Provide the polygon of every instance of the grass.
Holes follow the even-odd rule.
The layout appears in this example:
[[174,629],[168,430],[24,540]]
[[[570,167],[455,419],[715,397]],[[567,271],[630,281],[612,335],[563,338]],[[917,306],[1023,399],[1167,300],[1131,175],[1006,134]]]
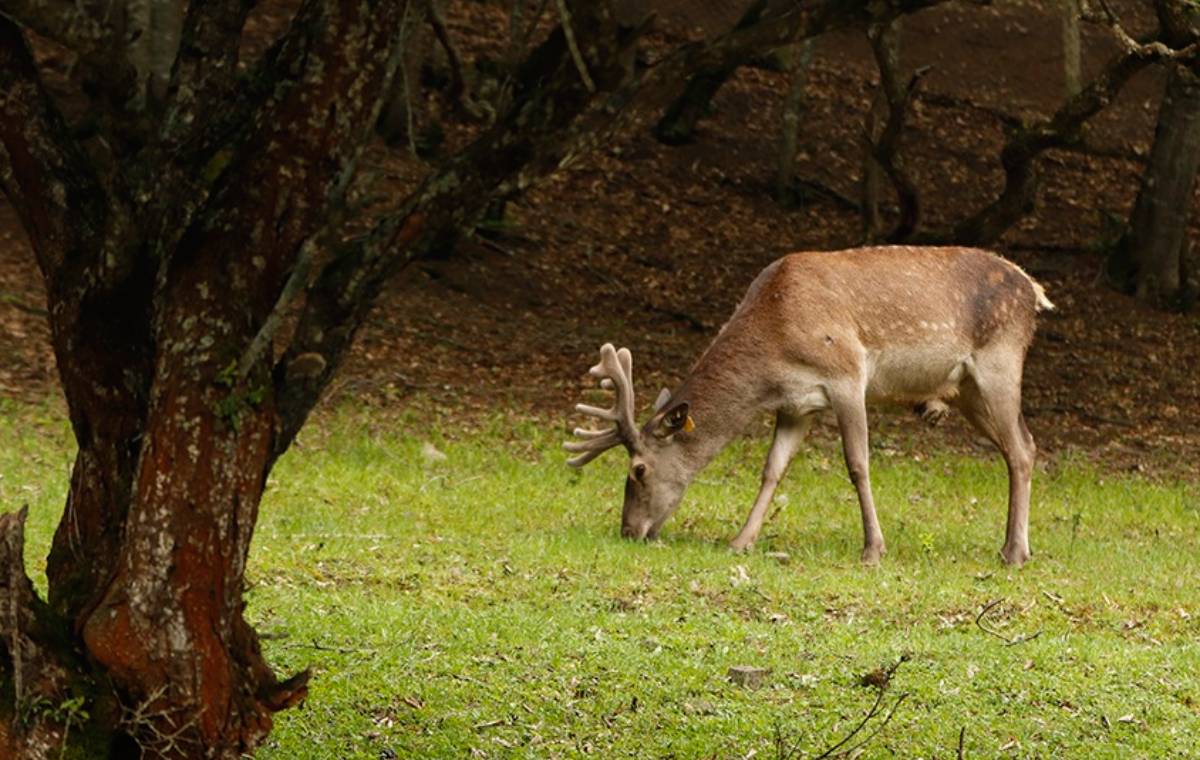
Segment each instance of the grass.
[[[862,676],[899,663],[874,718],[842,750],[869,738],[864,757],[955,757],[962,729],[964,757],[1158,757],[1187,755],[1200,745],[1200,499],[1195,483],[1161,483],[1104,473],[1070,460],[1037,472],[1031,534],[1035,558],[1021,571],[999,565],[1007,477],[997,457],[913,452],[937,443],[936,435],[900,449],[875,441],[873,482],[890,553],[879,570],[859,566],[859,513],[833,441],[821,439],[799,456],[781,489],[787,501],[752,554],[738,556],[725,549],[752,501],[766,440],[736,444],[702,474],[657,544],[634,544],[617,538],[624,458],[610,453],[576,476],[564,466],[556,431],[505,417],[467,432],[449,421],[381,420],[347,409],[310,426],[270,479],[248,571],[249,617],[265,636],[267,655],[284,674],[313,667],[312,693],[303,708],[282,713],[262,758],[517,757],[781,757],[818,756],[859,725],[879,694]],[[71,436],[55,411],[0,406],[0,505],[31,504],[28,565],[39,574],[65,495]],[[734,664],[771,669],[759,690],[735,686],[725,676]],[[448,457],[436,462],[421,452],[429,440]],[[977,626],[983,605],[1001,600]],[[788,552],[786,564],[767,552]]]

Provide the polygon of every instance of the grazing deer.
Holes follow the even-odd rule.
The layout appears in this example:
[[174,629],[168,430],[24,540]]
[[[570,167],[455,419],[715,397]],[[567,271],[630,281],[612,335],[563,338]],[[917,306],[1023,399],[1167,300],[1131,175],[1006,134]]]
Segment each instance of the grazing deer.
[[692,478],[764,409],[776,414],[776,426],[756,502],[732,546],[741,551],[754,543],[775,490],[801,440],[811,413],[830,408],[838,419],[848,473],[858,495],[864,531],[863,563],[876,564],[885,551],[869,480],[867,402],[911,403],[932,423],[954,406],[1002,451],[1010,473],[1006,539],[1001,553],[1005,562],[1018,566],[1030,557],[1027,534],[1031,479],[1036,449],[1020,410],[1023,362],[1035,330],[1035,313],[1054,308],[1040,285],[1016,265],[988,251],[967,248],[879,247],[830,252],[799,252],[773,262],[753,282],[734,313],[675,392],[661,391],[649,421],[639,429],[636,422],[630,351],[603,345],[600,362],[589,371],[617,396],[610,410],[579,404],[577,411],[616,424],[609,430],[574,430],[581,439],[564,447],[579,454],[568,463],[579,468],[610,448],[623,444],[631,456],[624,497],[622,535],[636,539],[655,538],[676,507]]

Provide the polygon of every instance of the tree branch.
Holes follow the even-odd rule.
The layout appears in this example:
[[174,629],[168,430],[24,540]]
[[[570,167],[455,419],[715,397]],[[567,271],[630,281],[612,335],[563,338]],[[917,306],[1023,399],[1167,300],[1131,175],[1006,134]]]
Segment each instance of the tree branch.
[[929,67],[922,67],[914,72],[907,84],[902,81],[898,62],[892,52],[893,46],[888,37],[899,32],[894,22],[885,27],[873,27],[874,33],[868,34],[880,74],[880,85],[888,105],[887,120],[879,139],[870,145],[872,157],[888,176],[896,191],[900,210],[900,217],[895,227],[887,237],[888,242],[897,243],[907,240],[917,228],[920,218],[919,192],[908,174],[898,149],[909,104],[922,77],[929,71]]
[[[536,179],[550,173],[599,138],[600,126],[612,123],[616,117],[606,109],[626,77],[619,63],[621,51],[636,40],[634,34],[618,39],[616,22],[606,3],[579,1],[572,9],[580,46],[595,92],[588,89],[574,63],[561,27],[526,58],[516,74],[511,105],[490,129],[426,180],[402,205],[382,218],[368,233],[349,242],[336,252],[311,285],[293,341],[274,370],[280,425],[274,446],[276,456],[285,451],[342,359],[384,282],[396,270],[473,225],[492,200],[524,190]],[[311,354],[324,358],[320,372],[289,376],[287,369],[298,357]]]
[[116,29],[89,13],[84,3],[67,0],[0,0],[0,15],[9,18],[18,25],[67,48],[83,57],[89,57],[109,49],[118,43]]
[[195,196],[181,213],[189,222],[185,232],[177,231],[168,211],[173,203],[164,201],[164,249],[172,250],[170,235],[192,237],[179,243],[181,265],[185,265],[190,251],[205,250],[205,255],[223,256],[230,247],[249,247],[254,253],[233,265],[245,269],[231,275],[251,300],[255,332],[270,313],[306,241],[319,231],[332,208],[340,204],[357,168],[357,162],[378,112],[380,97],[398,66],[400,49],[398,28],[406,3],[388,3],[373,11],[369,20],[358,14],[367,8],[334,0],[306,0],[267,69],[281,76],[268,84],[271,93],[256,110],[250,102],[237,105],[247,110],[250,129],[235,134],[225,148],[216,152],[202,173],[212,175],[190,183],[182,179],[187,163],[176,164],[172,173],[160,179],[157,189],[169,199],[177,195],[169,183],[180,180]]
[[238,52],[246,19],[256,1],[252,0],[212,0],[208,2],[189,2],[180,39],[179,51],[172,70],[158,140],[169,149],[186,142],[199,131],[208,120],[206,116],[219,108],[221,101],[231,95],[236,85]]
[[922,242],[951,242],[968,245],[992,244],[1031,208],[1035,198],[1038,181],[1035,165],[1036,158],[1047,149],[1065,147],[1077,139],[1079,129],[1086,121],[1109,105],[1130,77],[1147,66],[1168,59],[1194,59],[1198,49],[1194,44],[1183,50],[1173,50],[1156,41],[1141,43],[1135,42],[1109,61],[1101,72],[1078,93],[1067,99],[1051,117],[1034,125],[1017,129],[1009,138],[1002,150],[1000,158],[1005,172],[1005,185],[999,197],[972,216],[956,225],[949,233],[917,236]]
[[64,264],[83,250],[76,240],[79,230],[95,231],[103,226],[106,213],[106,195],[83,150],[74,139],[56,106],[43,87],[29,49],[19,28],[7,18],[0,17],[0,91],[6,95],[0,99],[0,187],[15,208],[28,234],[44,276],[49,284],[61,276]]

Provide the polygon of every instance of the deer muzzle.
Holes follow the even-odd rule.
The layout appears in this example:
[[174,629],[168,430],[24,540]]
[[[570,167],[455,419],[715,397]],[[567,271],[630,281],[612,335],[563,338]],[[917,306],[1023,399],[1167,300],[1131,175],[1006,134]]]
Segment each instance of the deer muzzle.
[[623,521],[621,533],[624,538],[636,540],[642,540],[647,538],[651,532],[653,525],[653,521],[649,519],[639,521]]

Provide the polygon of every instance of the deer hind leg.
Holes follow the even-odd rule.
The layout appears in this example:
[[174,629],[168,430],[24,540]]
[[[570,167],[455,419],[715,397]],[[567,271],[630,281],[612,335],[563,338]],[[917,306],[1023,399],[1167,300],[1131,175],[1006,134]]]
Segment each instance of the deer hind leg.
[[753,544],[760,531],[773,495],[789,464],[800,445],[808,428],[809,420],[807,416],[795,416],[781,411],[777,416],[773,440],[763,470],[761,486],[753,507],[742,529],[730,544],[733,549],[739,551],[745,550]]
[[868,421],[864,394],[861,388],[852,393],[839,394],[831,398],[831,404],[839,424],[848,474],[857,491],[862,516],[864,536],[864,547],[861,557],[863,564],[876,565],[886,551],[874,504],[869,475]]
[[973,425],[999,448],[1007,465],[1009,477],[1009,499],[1005,543],[1000,553],[1008,565],[1020,566],[1031,556],[1028,540],[1028,523],[1032,474],[1036,455],[1036,446],[1021,414],[1021,375],[1023,355],[1010,351],[986,357],[977,357],[974,372],[964,381],[958,406]]

